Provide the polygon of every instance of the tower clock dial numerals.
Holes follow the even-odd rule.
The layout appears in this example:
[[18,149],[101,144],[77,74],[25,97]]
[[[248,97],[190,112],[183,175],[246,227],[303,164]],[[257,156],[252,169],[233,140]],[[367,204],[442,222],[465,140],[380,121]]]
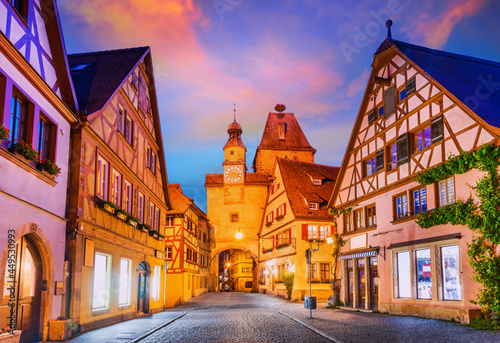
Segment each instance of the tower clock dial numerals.
[[228,167],[225,172],[225,177],[227,181],[232,182],[237,182],[241,180],[242,178],[242,173],[243,175],[241,168],[240,168],[236,166],[230,166],[232,167]]

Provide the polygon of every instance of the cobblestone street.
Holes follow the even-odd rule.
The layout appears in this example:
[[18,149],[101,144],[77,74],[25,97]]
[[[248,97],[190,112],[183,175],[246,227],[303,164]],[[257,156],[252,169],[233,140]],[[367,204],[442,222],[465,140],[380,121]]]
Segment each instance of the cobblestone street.
[[420,342],[457,342],[477,343],[500,342],[500,332],[481,331],[449,322],[383,314],[324,309],[324,304],[319,304],[319,308],[313,311],[313,318],[309,319],[309,311],[303,307],[303,303],[294,303],[262,294],[236,293],[209,293],[192,299],[183,305],[152,316],[133,320],[83,334],[69,341],[73,343],[101,342],[105,343],[120,342],[140,343],[181,342],[327,342],[332,341],[345,343],[350,342]]

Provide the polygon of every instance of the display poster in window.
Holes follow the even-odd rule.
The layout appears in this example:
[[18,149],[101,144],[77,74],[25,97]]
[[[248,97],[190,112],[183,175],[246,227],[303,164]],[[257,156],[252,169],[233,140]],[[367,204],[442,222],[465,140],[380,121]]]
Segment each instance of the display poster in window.
[[354,249],[365,248],[367,247],[367,235],[366,233],[364,234],[351,237],[350,237],[349,241],[349,245],[350,249]]

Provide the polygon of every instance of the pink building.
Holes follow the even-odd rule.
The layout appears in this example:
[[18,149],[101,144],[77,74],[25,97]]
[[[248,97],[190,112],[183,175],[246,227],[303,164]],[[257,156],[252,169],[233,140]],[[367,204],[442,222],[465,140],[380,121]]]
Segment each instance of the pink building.
[[468,199],[471,191],[469,187],[478,178],[475,170],[424,186],[414,181],[414,174],[443,163],[449,155],[457,155],[462,151],[472,151],[485,144],[497,142],[500,124],[498,89],[486,89],[482,81],[488,78],[500,81],[500,64],[412,45],[386,38],[375,54],[371,73],[329,206],[339,209],[353,209],[338,219],[338,225],[348,243],[342,248],[340,269],[342,276],[341,299],[347,306],[363,309],[375,309],[385,312],[451,320],[459,318],[460,322],[469,322],[480,310],[469,302],[476,298],[480,286],[472,280],[472,271],[467,259],[467,243],[471,241],[472,231],[463,226],[441,225],[424,230],[415,223],[416,214],[455,203],[456,199]]
[[[48,338],[49,322],[58,318],[64,305],[63,285],[65,280],[64,265],[66,226],[65,216],[70,130],[79,123],[76,117],[77,105],[69,72],[57,9],[55,1],[26,0],[12,1],[0,0],[0,124],[10,130],[10,136],[1,142],[0,155],[0,211],[2,215],[0,226],[0,247],[1,253],[0,278],[3,282],[0,297],[0,327],[10,326],[22,331],[21,341],[40,341]],[[32,145],[41,159],[53,161],[62,170],[58,176],[49,175],[34,161],[26,160],[20,150],[24,146],[20,143]],[[25,149],[25,155],[33,157],[35,152]],[[20,149],[13,148],[19,143]]]

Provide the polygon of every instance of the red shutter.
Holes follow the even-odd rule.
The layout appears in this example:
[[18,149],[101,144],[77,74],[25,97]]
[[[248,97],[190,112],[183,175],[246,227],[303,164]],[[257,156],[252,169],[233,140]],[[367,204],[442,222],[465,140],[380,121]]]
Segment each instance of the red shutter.
[[274,194],[275,190],[274,192],[275,185],[273,184],[271,187],[271,194]]
[[284,211],[284,215],[286,215],[286,203],[283,204]]
[[272,242],[272,247],[274,250],[275,246],[275,241],[274,236],[271,236]]
[[289,244],[291,244],[292,238],[292,230],[290,227],[288,231],[289,241],[288,239]]
[[308,225],[306,224],[302,224],[302,239],[304,240],[308,240]]
[[333,225],[331,225],[330,228],[330,236],[334,235],[332,234],[335,233],[335,229]]
[[272,211],[271,214],[271,222],[275,221],[274,220],[274,211]]
[[279,212],[279,208],[277,208],[276,211],[276,216],[280,215],[279,214],[278,210]]
[[276,242],[276,246],[278,246],[280,243],[278,236],[278,234],[276,234],[275,237]]

